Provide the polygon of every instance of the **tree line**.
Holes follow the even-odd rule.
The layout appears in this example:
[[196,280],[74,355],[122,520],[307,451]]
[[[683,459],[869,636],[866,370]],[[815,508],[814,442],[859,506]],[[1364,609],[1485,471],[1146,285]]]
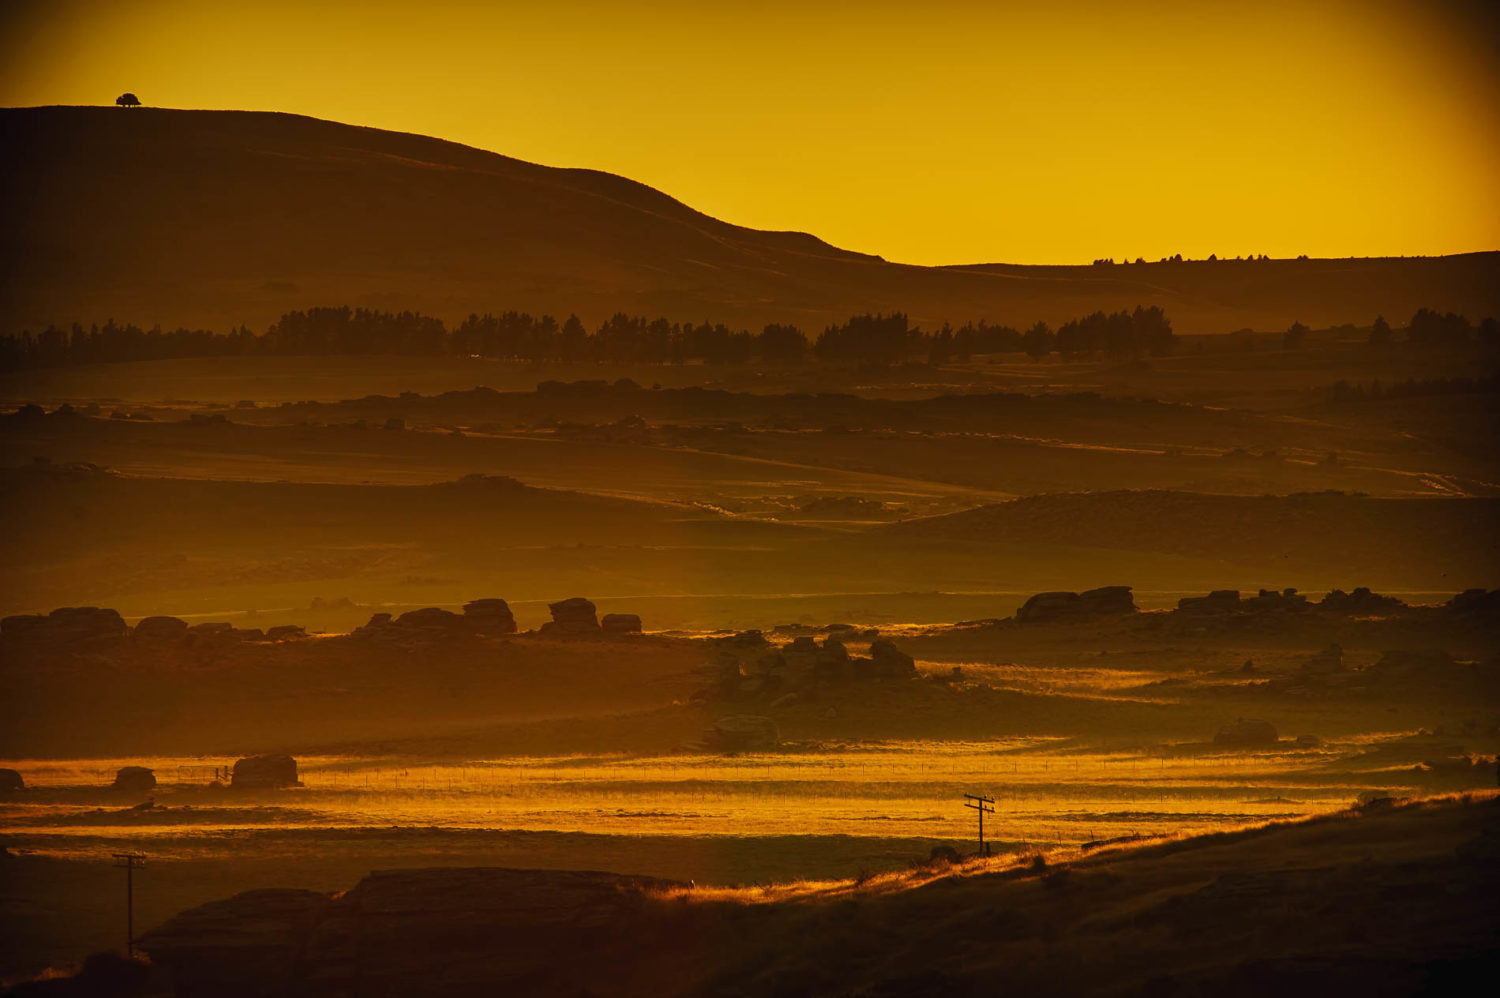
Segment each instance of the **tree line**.
[[630,363],[789,364],[807,361],[885,365],[915,361],[943,363],[982,354],[1020,352],[1038,358],[1054,352],[1073,357],[1097,354],[1119,357],[1169,353],[1175,342],[1169,319],[1157,306],[1110,314],[1097,312],[1065,324],[1055,332],[1041,322],[1024,331],[982,320],[926,332],[902,313],[857,315],[810,338],[795,325],[772,323],[755,332],[718,323],[681,323],[617,313],[591,331],[575,314],[560,322],[555,317],[514,311],[470,316],[450,329],[438,318],[408,311],[392,312],[342,306],[289,311],[259,335],[243,325],[222,334],[203,329],[151,329],[115,321],[0,337],[0,367],[11,369],[195,357],[325,355],[465,356],[528,361]]

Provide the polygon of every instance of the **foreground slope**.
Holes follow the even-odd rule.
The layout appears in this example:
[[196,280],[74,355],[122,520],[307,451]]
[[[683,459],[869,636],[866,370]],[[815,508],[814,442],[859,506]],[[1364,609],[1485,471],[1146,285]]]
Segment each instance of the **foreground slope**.
[[147,933],[142,945],[179,994],[477,994],[505,984],[531,993],[772,995],[1195,994],[1331,993],[1379,995],[1445,991],[1488,972],[1500,919],[1493,894],[1500,885],[1500,803],[1490,798],[1420,804],[1197,838],[1052,864],[968,866],[957,876],[910,875],[798,892],[697,892],[663,881],[598,873],[488,869],[435,869],[376,873],[334,898],[311,891],[256,891],[185,912]]
[[444,317],[511,307],[598,320],[616,310],[749,323],[792,320],[812,328],[859,311],[904,309],[926,323],[982,317],[1018,324],[1063,319],[1096,309],[1161,304],[1185,331],[1221,332],[1245,326],[1282,329],[1294,319],[1329,324],[1383,313],[1402,318],[1424,304],[1479,315],[1495,314],[1500,255],[1483,254],[1427,260],[1310,261],[1047,268],[932,268],[904,266],[830,246],[808,234],[751,230],[708,217],[645,185],[597,171],[548,168],[434,139],[275,113],[72,107],[0,109],[0,143],[6,148],[0,197],[9,226],[0,247],[5,293],[0,323],[10,328],[106,318],[174,324],[266,324],[288,309],[335,303],[421,310]]

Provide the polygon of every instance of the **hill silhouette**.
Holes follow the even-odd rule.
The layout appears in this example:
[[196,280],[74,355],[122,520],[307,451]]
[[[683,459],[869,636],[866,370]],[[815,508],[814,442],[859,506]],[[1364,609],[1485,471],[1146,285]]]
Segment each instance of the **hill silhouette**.
[[265,325],[288,309],[329,302],[421,311],[448,317],[512,307],[597,320],[617,310],[758,324],[791,320],[812,329],[862,311],[903,309],[925,324],[983,317],[1012,323],[1054,322],[1089,310],[1161,305],[1182,331],[1219,332],[1241,327],[1284,328],[1293,319],[1324,325],[1383,314],[1405,317],[1423,305],[1480,316],[1497,313],[1500,253],[1413,260],[1198,262],[1102,267],[916,267],[836,248],[807,233],[756,231],[711,218],[643,184],[599,171],[546,167],[440,140],[280,113],[86,107],[0,109],[0,140],[7,150],[0,202],[10,223],[0,245],[0,326],[10,330],[125,315],[171,325]]

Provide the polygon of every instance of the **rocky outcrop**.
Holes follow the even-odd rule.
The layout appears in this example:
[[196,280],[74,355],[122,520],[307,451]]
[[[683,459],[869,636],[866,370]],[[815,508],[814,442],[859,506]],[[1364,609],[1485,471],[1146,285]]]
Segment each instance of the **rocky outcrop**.
[[878,639],[870,644],[870,656],[874,666],[874,675],[883,678],[904,678],[916,674],[915,660],[903,652],[889,639]]
[[464,620],[469,623],[475,633],[488,636],[512,634],[518,630],[513,613],[504,599],[496,598],[481,598],[466,603],[463,608]]
[[1351,594],[1338,589],[1332,590],[1319,601],[1317,605],[1320,610],[1336,613],[1355,615],[1374,615],[1406,609],[1407,605],[1398,599],[1375,593],[1366,587],[1356,587]]
[[1030,597],[1017,612],[1016,620],[1021,623],[1033,623],[1084,618],[1088,617],[1135,613],[1137,609],[1132,597],[1132,586],[1107,586],[1081,592],[1059,591],[1040,593]]
[[471,633],[472,629],[463,616],[441,608],[429,607],[403,613],[392,622],[394,627],[412,630],[425,630],[444,633]]
[[719,751],[755,751],[775,749],[780,743],[779,727],[773,718],[757,715],[730,715],[718,719],[704,734],[704,740],[709,748]]
[[279,789],[301,785],[298,775],[297,762],[293,757],[283,754],[268,754],[240,759],[234,764],[231,779],[231,786],[240,789]]
[[188,632],[189,625],[184,620],[171,616],[158,615],[142,618],[136,625],[132,632],[132,636],[136,641],[156,643],[176,642],[182,640]]
[[16,770],[7,768],[0,768],[0,794],[16,792],[26,789],[22,775]]
[[620,634],[637,634],[642,632],[642,620],[637,614],[621,613],[609,613],[604,615],[601,621],[601,628],[605,633]]
[[595,605],[590,601],[581,597],[573,597],[548,605],[553,619],[541,629],[545,633],[584,634],[598,633],[600,628]]
[[157,781],[153,771],[149,768],[140,766],[126,766],[117,770],[111,789],[129,792],[142,792],[154,789],[157,785]]
[[1445,604],[1446,608],[1461,613],[1500,613],[1500,590],[1469,589],[1457,594]]
[[1260,589],[1256,596],[1248,598],[1241,603],[1241,608],[1253,612],[1300,612],[1312,608],[1307,599],[1292,587],[1279,591]]
[[1216,590],[1203,597],[1184,597],[1178,601],[1178,610],[1196,613],[1231,613],[1240,609],[1241,605],[1239,590]]
[[274,626],[266,629],[264,637],[269,641],[278,641],[295,640],[307,637],[305,629],[299,625],[286,624]]
[[1239,718],[1233,724],[1220,729],[1214,737],[1214,744],[1227,747],[1253,747],[1273,745],[1278,741],[1278,732],[1274,725],[1266,721],[1252,718]]
[[7,617],[0,621],[0,638],[21,642],[53,645],[66,648],[97,646],[125,637],[128,628],[120,614],[114,609],[91,607],[60,607],[46,615],[30,614]]

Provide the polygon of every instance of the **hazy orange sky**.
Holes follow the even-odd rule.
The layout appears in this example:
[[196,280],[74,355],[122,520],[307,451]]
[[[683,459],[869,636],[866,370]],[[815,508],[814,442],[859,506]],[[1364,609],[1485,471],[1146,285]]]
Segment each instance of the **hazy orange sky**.
[[907,262],[1086,262],[1096,257],[1435,254],[1500,248],[1500,89],[1494,16],[1486,3],[1420,3],[1397,0],[983,3],[973,2],[544,2],[321,3],[281,0],[0,0],[0,104],[105,104],[127,89],[154,106],[281,110],[447,138],[549,165],[594,167],[639,179],[728,222],[811,231],[839,245]]

